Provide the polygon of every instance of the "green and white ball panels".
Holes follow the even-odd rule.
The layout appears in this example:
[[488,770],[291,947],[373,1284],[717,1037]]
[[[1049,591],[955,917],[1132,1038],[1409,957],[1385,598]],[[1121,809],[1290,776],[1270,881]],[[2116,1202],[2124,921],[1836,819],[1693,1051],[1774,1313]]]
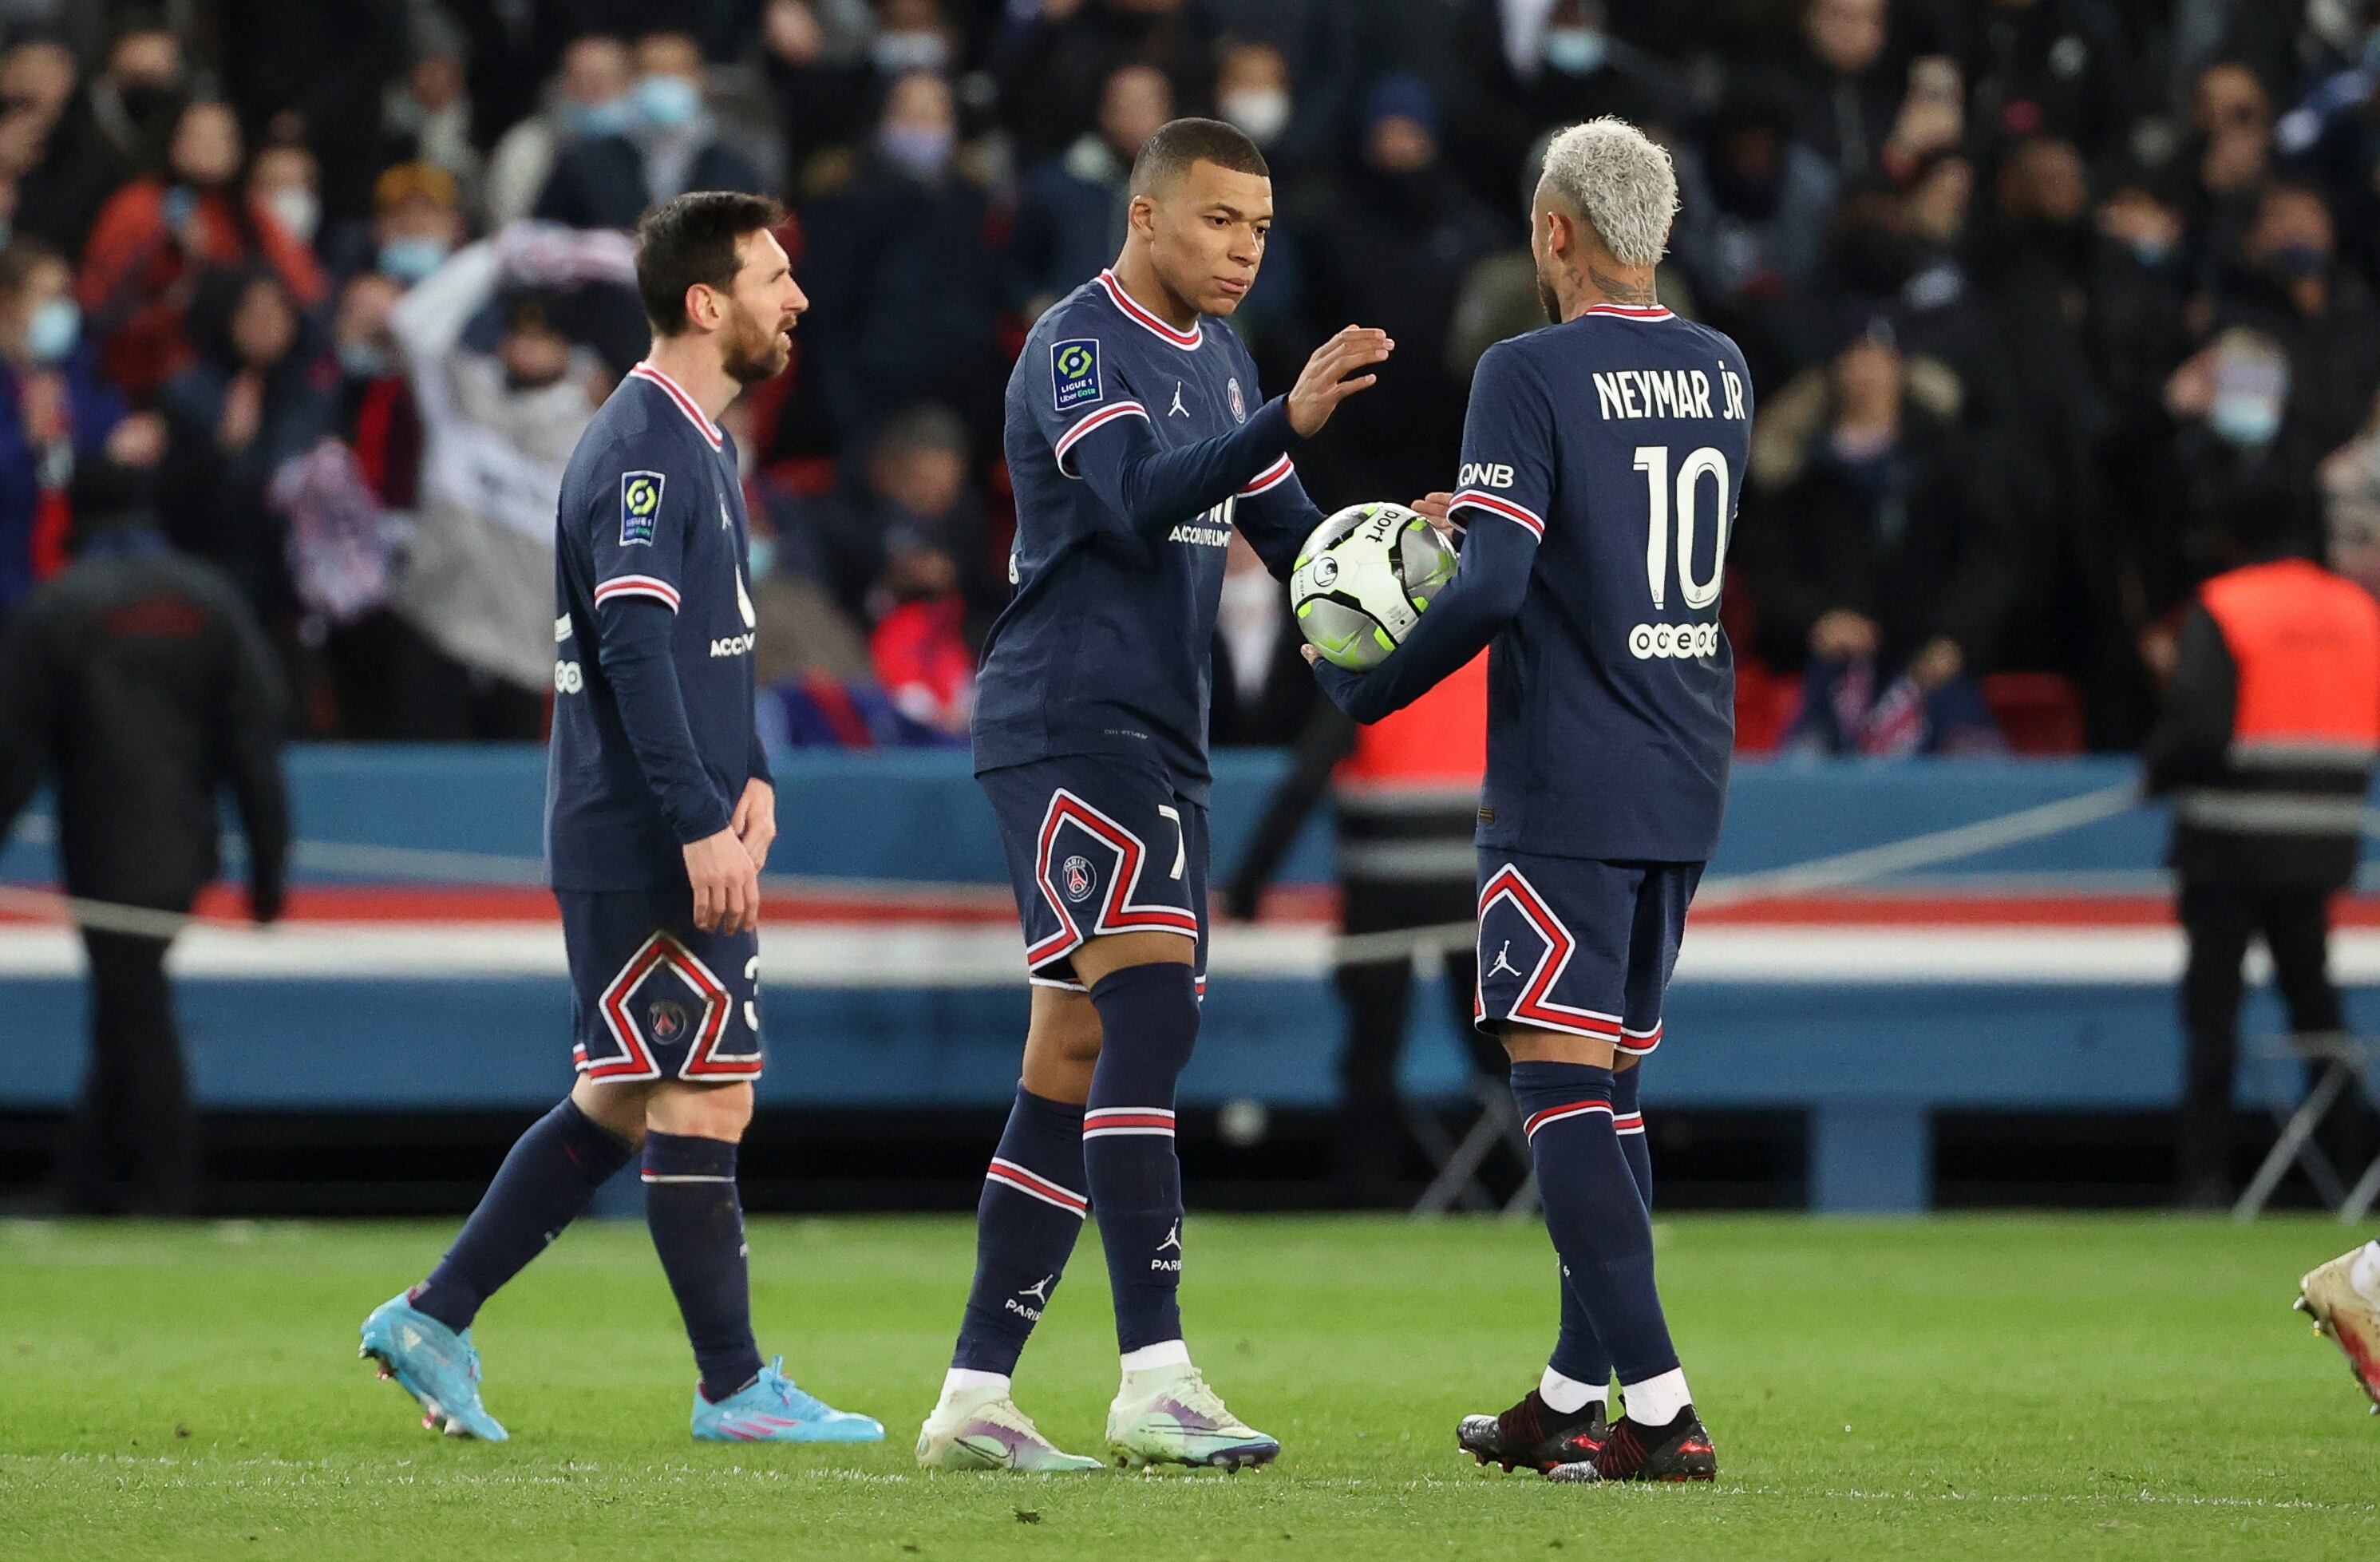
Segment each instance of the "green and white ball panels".
[[1394,503],[1373,503],[1342,509],[1318,527],[1303,546],[1290,585],[1294,611],[1305,638],[1324,659],[1351,671],[1366,671],[1378,664],[1410,634],[1423,609],[1455,574],[1456,554],[1424,516]]

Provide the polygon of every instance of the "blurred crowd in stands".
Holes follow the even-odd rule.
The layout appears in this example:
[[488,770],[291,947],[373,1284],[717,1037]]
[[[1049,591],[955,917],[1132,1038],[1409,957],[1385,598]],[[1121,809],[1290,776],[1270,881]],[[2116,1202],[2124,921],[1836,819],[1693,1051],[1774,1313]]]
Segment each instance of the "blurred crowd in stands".
[[[791,370],[731,410],[754,521],[759,670],[782,741],[859,746],[964,741],[975,648],[1003,599],[1011,515],[1000,461],[1001,387],[1031,319],[1115,256],[1135,151],[1169,116],[1218,115],[1268,149],[1279,214],[1260,284],[1236,321],[1278,389],[1317,340],[1350,321],[1390,330],[1397,359],[1300,462],[1324,508],[1451,487],[1471,367],[1489,343],[1538,324],[1523,205],[1548,130],[1606,112],[1645,123],[1676,151],[1682,192],[1664,297],[1742,342],[1760,396],[1753,468],[1730,548],[1728,623],[1741,657],[1745,746],[1873,753],[2131,746],[2151,718],[2179,605],[2226,557],[2227,504],[2286,505],[2297,546],[2380,587],[2380,8],[2365,0],[0,0],[0,616],[97,533],[145,526],[231,575],[277,648],[300,735],[416,741],[538,737],[551,690],[552,504],[577,433],[645,345],[625,232],[650,203],[689,188],[738,188],[783,196],[797,272],[812,300]],[[1242,551],[1228,580],[1216,654],[1216,741],[1284,742],[1313,698],[1280,588]]]

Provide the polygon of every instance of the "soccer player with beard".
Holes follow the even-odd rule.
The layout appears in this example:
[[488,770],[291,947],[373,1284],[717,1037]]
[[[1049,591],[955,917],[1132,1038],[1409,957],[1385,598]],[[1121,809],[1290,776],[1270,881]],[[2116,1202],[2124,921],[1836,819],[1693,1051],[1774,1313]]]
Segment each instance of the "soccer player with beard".
[[680,1307],[698,1370],[691,1429],[698,1440],[878,1441],[879,1423],[826,1407],[761,1360],[753,1334],[735,1157],[763,1061],[757,999],[759,875],[775,832],[772,786],[756,725],[747,522],[733,445],[715,420],[744,388],[783,370],[805,299],[773,231],[783,219],[774,202],[738,193],[697,191],[663,203],[638,226],[637,275],[654,345],[596,414],[565,468],[557,515],[556,691],[547,791],[546,849],[575,989],[577,1083],[567,1097],[522,1136],[445,1256],[425,1280],[376,1310],[364,1323],[362,1350],[421,1404],[433,1430],[498,1441],[507,1435],[482,1405],[471,1325],[480,1307],[586,1208],[599,1187],[641,1151],[650,1231]]
[[[1678,199],[1670,155],[1631,125],[1608,117],[1566,129],[1550,142],[1531,209],[1531,248],[1549,326],[1490,347],[1474,375],[1456,491],[1429,507],[1464,528],[1458,571],[1394,653],[1361,675],[1317,663],[1326,691],[1354,720],[1379,720],[1489,648],[1488,758],[1479,817],[1478,1024],[1505,1045],[1560,1272],[1560,1335],[1538,1386],[1506,1412],[1464,1419],[1458,1442],[1483,1461],[1533,1467],[1560,1480],[1697,1480],[1715,1474],[1713,1447],[1692,1403],[1654,1282],[1649,1165],[1636,1093],[1641,1063],[1662,1041],[1661,1011],[1691,900],[1719,830],[1733,737],[1731,651],[1718,617],[1725,553],[1747,461],[1752,402],[1743,357],[1729,338],[1661,308],[1653,285]],[[1626,1413],[1609,1422],[1603,1405],[1616,1375]]]
[[1259,401],[1254,361],[1225,321],[1257,278],[1274,210],[1265,159],[1243,133],[1214,120],[1181,119],[1159,128],[1135,161],[1126,238],[1117,262],[1051,308],[1034,326],[1008,385],[1005,452],[1017,503],[1012,601],[992,627],[978,684],[975,768],[999,817],[1024,927],[1032,1002],[1020,1088],[978,1204],[978,1262],[952,1366],[916,1450],[927,1467],[1058,1471],[1099,1468],[1048,1443],[1010,1397],[1014,1364],[1065,1266],[1087,1208],[1098,1213],[1115,1309],[1123,1371],[1106,1424],[1109,1451],[1123,1462],[1235,1466],[1268,1462],[1280,1444],[1232,1416],[1190,1360],[1176,1300],[1186,1248],[1173,1113],[1176,1083],[1195,1044],[1207,943],[1208,706],[1210,646],[1232,527],[1285,579],[1301,542],[1323,518],[1302,490],[1290,456],[1390,352],[1383,333],[1349,327],[1318,348],[1286,397]]

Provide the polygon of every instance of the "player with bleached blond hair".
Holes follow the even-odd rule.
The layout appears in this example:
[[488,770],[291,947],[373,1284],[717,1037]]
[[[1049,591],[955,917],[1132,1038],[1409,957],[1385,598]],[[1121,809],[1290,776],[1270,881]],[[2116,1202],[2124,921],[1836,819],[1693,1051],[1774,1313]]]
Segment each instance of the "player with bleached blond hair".
[[[1653,285],[1678,198],[1669,154],[1633,126],[1607,117],[1564,130],[1550,142],[1531,210],[1531,247],[1548,327],[1491,347],[1473,380],[1457,490],[1430,506],[1463,529],[1459,569],[1396,652],[1362,675],[1317,663],[1331,697],[1357,720],[1378,720],[1489,648],[1488,759],[1479,819],[1478,1024],[1505,1044],[1561,1275],[1561,1333],[1537,1386],[1501,1415],[1465,1418],[1457,1440],[1480,1461],[1531,1467],[1560,1480],[1709,1480],[1717,1470],[1656,1290],[1638,1066],[1662,1041],[1661,1008],[1692,897],[1718,836],[1733,738],[1731,651],[1718,620],[1718,591],[1751,432],[1749,374],[1734,343],[1661,307]],[[1621,1418],[1604,1414],[1614,1376],[1626,1398]]]

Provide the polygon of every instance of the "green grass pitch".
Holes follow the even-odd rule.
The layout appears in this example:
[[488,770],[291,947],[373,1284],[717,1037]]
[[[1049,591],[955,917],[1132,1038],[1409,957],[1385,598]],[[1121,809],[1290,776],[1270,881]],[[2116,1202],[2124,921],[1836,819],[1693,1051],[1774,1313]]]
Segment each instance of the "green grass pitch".
[[[448,1228],[431,1225],[0,1226],[0,1556],[36,1558],[1516,1558],[1608,1550],[1635,1558],[2380,1556],[2380,1422],[2366,1415],[2337,1350],[2286,1311],[2300,1271],[2350,1245],[2335,1224],[2125,1218],[1947,1218],[1895,1224],[1689,1217],[1659,1227],[1661,1272],[1676,1333],[1722,1462],[1715,1487],[1579,1489],[1476,1469],[1451,1446],[1459,1413],[1500,1408],[1535,1379],[1551,1337],[1554,1272],[1534,1223],[1208,1217],[1194,1221],[1184,1297],[1197,1358],[1237,1411],[1284,1441],[1281,1463],[1266,1472],[1035,1478],[923,1475],[908,1448],[937,1386],[972,1261],[969,1228],[953,1219],[755,1221],[751,1248],[761,1338],[809,1388],[888,1423],[886,1445],[849,1450],[695,1446],[686,1435],[692,1365],[640,1226],[575,1229],[480,1318],[489,1406],[515,1433],[506,1446],[448,1442],[421,1431],[410,1402],[353,1356],[361,1315],[434,1260]],[[1114,1362],[1097,1243],[1087,1240],[1024,1363],[1020,1399],[1061,1443],[1096,1452]]]

